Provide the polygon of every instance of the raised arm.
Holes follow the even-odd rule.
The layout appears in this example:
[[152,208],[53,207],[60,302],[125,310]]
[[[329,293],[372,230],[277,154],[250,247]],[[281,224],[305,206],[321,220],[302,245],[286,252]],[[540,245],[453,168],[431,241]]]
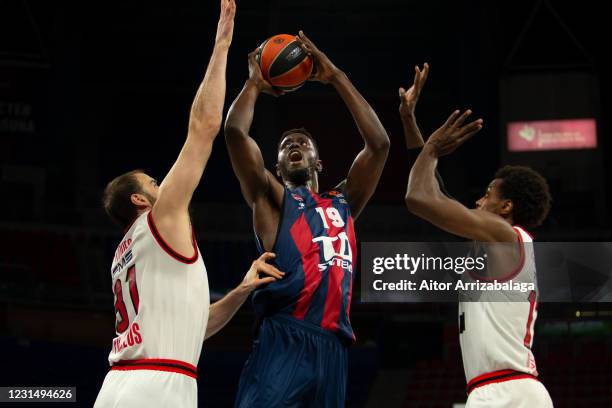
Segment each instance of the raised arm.
[[280,94],[274,90],[271,85],[264,80],[259,67],[255,59],[255,51],[249,55],[249,77],[240,93],[230,108],[225,122],[225,138],[233,169],[240,182],[242,193],[249,206],[252,208],[257,198],[267,194],[271,189],[279,190],[275,192],[282,195],[282,188],[271,173],[265,169],[263,158],[260,150],[254,139],[248,136],[253,119],[255,105],[259,95],[263,92],[277,96]]
[[306,51],[314,57],[316,71],[312,80],[332,84],[343,100],[351,113],[364,142],[364,147],[357,155],[348,173],[346,184],[346,192],[353,217],[357,218],[375,190],[383,170],[390,146],[389,136],[374,111],[353,85],[345,74],[332,63],[326,55],[322,52],[300,30],[298,39]]
[[423,87],[427,79],[429,71],[429,66],[426,62],[421,70],[415,65],[415,75],[413,85],[407,91],[403,88],[399,87],[400,104],[399,111],[404,133],[406,148],[410,150],[423,147],[424,145],[424,140],[417,124],[415,113],[415,109]]
[[439,157],[451,153],[482,128],[482,120],[477,120],[463,126],[465,119],[472,113],[468,110],[459,117],[459,111],[454,111],[445,124],[432,134],[423,148],[411,170],[405,200],[408,209],[416,215],[453,234],[476,241],[489,242],[512,242],[516,241],[516,235],[511,226],[501,217],[487,211],[469,209],[460,203],[447,197],[441,191],[435,173]]
[[[422,70],[415,66],[415,75],[413,85],[407,91],[400,86],[399,91],[400,102],[399,111],[402,123],[406,147],[409,151],[411,160],[414,160],[420,150],[424,145],[424,140],[416,120],[415,109],[422,90],[426,82],[429,72],[429,64],[425,62]],[[448,197],[453,198],[446,189],[441,176],[436,169],[435,175],[442,193]]]
[[[258,287],[275,281],[283,278],[285,274],[266,262],[274,258],[276,254],[266,252],[253,262],[240,285],[231,291],[220,300],[210,305],[209,310],[209,317],[205,337],[206,340],[223,328],[231,319],[246,300],[251,292]],[[259,274],[268,276],[260,277]]]
[[187,137],[177,159],[160,186],[158,196],[152,210],[153,216],[162,235],[171,245],[177,241],[179,248],[184,246],[180,243],[191,238],[188,207],[195,189],[198,185],[211,152],[214,140],[219,131],[222,119],[222,112],[225,95],[225,76],[227,56],[232,39],[236,6],[234,0],[221,0],[221,9],[213,52],[203,79],[199,87],[191,107]]

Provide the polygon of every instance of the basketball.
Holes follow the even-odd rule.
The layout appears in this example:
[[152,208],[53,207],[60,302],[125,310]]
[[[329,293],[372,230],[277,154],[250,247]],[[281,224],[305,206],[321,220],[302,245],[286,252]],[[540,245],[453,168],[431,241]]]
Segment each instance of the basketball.
[[310,77],[313,69],[313,60],[300,46],[295,36],[287,34],[280,34],[269,38],[261,44],[257,51],[256,58],[259,64],[265,80],[275,87],[286,92],[293,91],[301,87],[306,80]]

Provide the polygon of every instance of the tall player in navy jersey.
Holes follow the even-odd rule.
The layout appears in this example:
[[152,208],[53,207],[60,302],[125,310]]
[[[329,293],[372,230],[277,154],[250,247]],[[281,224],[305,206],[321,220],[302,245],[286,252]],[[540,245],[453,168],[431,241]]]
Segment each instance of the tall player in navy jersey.
[[347,346],[355,340],[349,317],[352,286],[356,263],[356,241],[353,224],[376,188],[386,160],[390,143],[386,132],[374,111],[346,77],[301,31],[298,40],[304,49],[314,57],[316,72],[312,79],[334,87],[350,110],[364,143],[364,148],[356,157],[345,180],[331,191],[319,193],[318,173],[323,169],[316,144],[306,129],[295,129],[284,132],[278,146],[278,160],[276,171],[282,183],[266,168],[258,145],[249,135],[256,101],[260,93],[277,93],[263,78],[253,53],[249,55],[249,78],[229,111],[225,126],[226,142],[234,170],[240,182],[242,192],[252,211],[259,250],[276,252],[276,265],[287,274],[281,282],[275,282],[255,292],[253,300],[260,323],[252,353],[243,370],[235,407],[344,407],[347,365]]

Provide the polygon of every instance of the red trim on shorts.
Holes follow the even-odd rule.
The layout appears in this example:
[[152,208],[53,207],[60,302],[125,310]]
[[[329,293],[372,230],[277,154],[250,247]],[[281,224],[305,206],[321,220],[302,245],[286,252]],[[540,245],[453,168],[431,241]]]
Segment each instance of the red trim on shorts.
[[520,260],[518,266],[507,275],[503,277],[499,278],[493,278],[481,276],[475,274],[470,270],[468,272],[473,279],[477,280],[481,280],[487,282],[491,282],[496,281],[502,283],[511,280],[517,276],[523,267],[525,262],[525,251],[524,244],[522,236],[519,231],[514,226],[513,228],[517,234],[520,254]]
[[185,375],[195,379],[197,379],[197,367],[183,361],[167,359],[138,359],[134,360],[122,360],[113,363],[111,370],[127,371],[134,370],[151,370],[177,373]]
[[192,242],[194,250],[194,255],[191,257],[186,257],[180,254],[171,248],[164,240],[161,235],[156,228],[155,223],[152,216],[152,212],[147,213],[147,219],[149,227],[155,239],[162,249],[175,259],[183,263],[190,264],[194,263],[198,258],[198,253],[196,241],[195,237],[195,233],[193,233],[193,226],[192,229]]
[[498,383],[514,380],[527,378],[532,379],[539,381],[539,379],[534,375],[526,373],[513,370],[498,370],[478,376],[469,381],[467,385],[466,390],[468,395],[475,389],[489,384]]

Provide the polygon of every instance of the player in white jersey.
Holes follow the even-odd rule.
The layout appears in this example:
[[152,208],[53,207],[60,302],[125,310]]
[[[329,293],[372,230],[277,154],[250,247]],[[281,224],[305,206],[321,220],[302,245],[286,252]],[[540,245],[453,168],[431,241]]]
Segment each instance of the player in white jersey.
[[470,123],[464,124],[471,111],[454,111],[445,124],[433,133],[425,144],[416,123],[414,110],[430,68],[426,63],[422,71],[417,66],[414,84],[408,91],[400,88],[400,110],[408,149],[423,146],[411,170],[405,200],[410,212],[453,234],[486,244],[488,257],[486,275],[468,277],[464,280],[533,283],[535,289],[524,293],[524,298],[517,299],[514,291],[511,299],[504,299],[505,293],[486,292],[477,299],[461,299],[459,309],[460,339],[468,393],[467,408],[526,407],[552,407],[552,402],[546,388],[538,381],[534,356],[531,351],[536,317],[537,287],[532,239],[520,225],[528,227],[541,225],[549,210],[551,198],[546,180],[532,169],[520,166],[505,166],[498,171],[483,197],[477,201],[477,209],[469,209],[447,195],[436,171],[438,158],[451,153],[482,128],[483,121],[479,119]]
[[[107,185],[104,194],[104,206],[109,216],[124,229],[125,234],[115,253],[111,271],[116,317],[116,334],[109,357],[111,371],[107,374],[94,407],[197,407],[197,366],[204,339],[210,337],[226,324],[255,287],[281,278],[283,274],[265,262],[275,255],[266,253],[252,264],[241,285],[210,306],[207,273],[195,239],[188,210],[192,195],[200,180],[212,149],[213,142],[220,129],[225,92],[225,74],[228,50],[232,39],[235,10],[234,0],[221,0],[221,9],[214,49],[204,77],[192,105],[187,137],[179,156],[161,185],[140,170],[131,171],[116,178]],[[259,273],[270,275],[260,278]]]

